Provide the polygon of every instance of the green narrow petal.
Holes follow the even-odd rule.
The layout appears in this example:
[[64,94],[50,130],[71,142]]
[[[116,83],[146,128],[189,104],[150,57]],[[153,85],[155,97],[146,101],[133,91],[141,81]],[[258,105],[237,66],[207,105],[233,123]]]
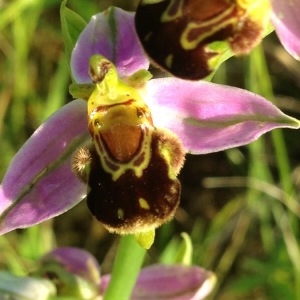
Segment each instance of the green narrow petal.
[[71,54],[73,49],[80,34],[87,24],[83,18],[79,15],[73,11],[66,7],[66,4],[67,0],[64,0],[61,5],[60,12],[60,16],[62,31],[65,47],[67,58],[67,62],[69,63],[71,58]]

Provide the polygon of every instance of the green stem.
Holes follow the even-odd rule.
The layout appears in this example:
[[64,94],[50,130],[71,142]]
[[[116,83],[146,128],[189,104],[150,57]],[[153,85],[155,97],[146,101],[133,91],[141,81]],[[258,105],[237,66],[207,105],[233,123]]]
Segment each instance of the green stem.
[[116,256],[112,272],[112,276],[107,289],[104,296],[104,300],[127,300],[129,299],[140,270],[145,256],[146,250],[139,246],[134,239],[134,237],[129,235],[121,237],[119,247]]

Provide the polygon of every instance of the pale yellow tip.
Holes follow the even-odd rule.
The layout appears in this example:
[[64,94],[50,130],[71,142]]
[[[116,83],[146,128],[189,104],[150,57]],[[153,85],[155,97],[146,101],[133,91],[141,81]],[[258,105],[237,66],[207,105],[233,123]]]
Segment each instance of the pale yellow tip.
[[149,249],[152,245],[154,241],[155,235],[155,229],[153,229],[151,230],[146,232],[142,232],[135,234],[134,233],[134,237],[136,241],[142,248]]

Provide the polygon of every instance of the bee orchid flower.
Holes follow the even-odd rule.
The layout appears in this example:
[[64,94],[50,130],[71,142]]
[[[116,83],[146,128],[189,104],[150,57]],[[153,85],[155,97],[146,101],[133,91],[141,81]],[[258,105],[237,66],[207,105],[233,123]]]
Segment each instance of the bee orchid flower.
[[277,35],[288,52],[295,58],[299,59],[300,48],[299,37],[299,14],[300,0],[289,1],[275,0],[253,0],[249,1],[239,0],[187,0],[181,0],[173,1],[169,0],[155,1],[141,0],[138,6],[135,19],[136,29],[142,45],[152,61],[168,72],[180,78],[194,80],[202,79],[212,73],[222,61],[222,56],[227,52],[232,52],[227,56],[248,54],[254,47],[258,45],[267,33],[270,19],[274,25]]
[[[187,81],[175,78],[160,78],[147,80],[139,77],[150,66],[140,44],[134,26],[134,14],[113,7],[94,16],[80,35],[72,54],[71,63],[72,75],[77,84],[93,85],[94,92],[88,101],[81,99],[74,100],[62,107],[41,125],[28,140],[14,157],[2,181],[0,188],[0,230],[2,234],[18,228],[28,227],[63,213],[84,199],[91,190],[95,191],[100,186],[106,188],[106,195],[111,195],[107,183],[112,187],[118,182],[118,192],[121,199],[126,199],[126,195],[122,191],[120,181],[123,173],[129,174],[126,179],[140,187],[146,173],[148,177],[145,184],[168,176],[166,183],[167,188],[162,198],[169,202],[176,196],[176,202],[167,220],[171,219],[177,207],[180,191],[176,175],[179,170],[174,170],[174,159],[171,144],[180,145],[182,153],[204,154],[236,147],[250,143],[265,133],[276,128],[299,128],[299,121],[286,115],[270,102],[260,96],[238,88],[201,81]],[[86,184],[72,170],[72,163],[77,149],[91,143],[96,143],[91,154],[97,157],[97,165],[90,168],[95,174],[104,168],[114,179],[109,178],[105,174],[95,180],[88,179],[89,191]],[[135,205],[145,214],[158,212],[149,198],[152,194],[159,196],[161,187],[149,183],[150,192],[141,189],[136,192],[130,191],[136,198]],[[127,224],[127,213],[132,217],[134,230],[130,227],[129,233],[143,231],[132,212],[137,208],[118,206],[112,209],[117,218]],[[112,63],[103,63],[100,68],[89,68],[90,60],[95,55],[100,55]],[[121,145],[126,145],[125,139],[133,141],[127,154],[117,150],[114,137],[119,138]],[[122,230],[118,231],[118,224],[116,219],[111,231],[123,234]],[[165,222],[159,221],[144,230],[151,230]],[[98,203],[106,202],[101,193],[96,195]],[[89,198],[88,203],[94,215],[95,208]],[[110,214],[108,203],[103,214]],[[114,105],[108,104],[111,99],[118,99]],[[84,152],[83,156],[89,163],[91,159]],[[111,134],[112,127],[116,130],[117,134]],[[115,171],[121,166],[123,172]],[[91,123],[92,116],[97,118]],[[88,116],[88,104],[91,111]],[[116,160],[111,160],[108,153]],[[101,180],[105,177],[105,185]]]

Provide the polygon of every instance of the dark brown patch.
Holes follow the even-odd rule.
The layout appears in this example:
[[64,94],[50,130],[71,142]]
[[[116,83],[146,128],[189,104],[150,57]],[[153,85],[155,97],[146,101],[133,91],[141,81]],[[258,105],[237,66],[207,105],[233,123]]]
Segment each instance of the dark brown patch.
[[94,83],[98,83],[102,82],[110,68],[111,68],[111,63],[108,61],[104,61],[102,62],[94,68],[90,68],[89,70],[89,74],[91,77]]
[[[154,131],[151,145],[152,151],[151,161],[139,179],[132,170],[128,170],[115,181],[112,180],[111,174],[106,173],[102,167],[98,155],[95,150],[92,153],[92,161],[90,174],[88,183],[90,190],[87,196],[87,205],[93,215],[110,231],[125,234],[140,232],[144,229],[157,227],[172,218],[177,208],[179,203],[181,187],[180,182],[169,178],[169,166],[159,152],[159,140]],[[149,209],[142,208],[139,201],[140,198],[145,199],[149,205]],[[120,210],[122,213],[120,218]]]

